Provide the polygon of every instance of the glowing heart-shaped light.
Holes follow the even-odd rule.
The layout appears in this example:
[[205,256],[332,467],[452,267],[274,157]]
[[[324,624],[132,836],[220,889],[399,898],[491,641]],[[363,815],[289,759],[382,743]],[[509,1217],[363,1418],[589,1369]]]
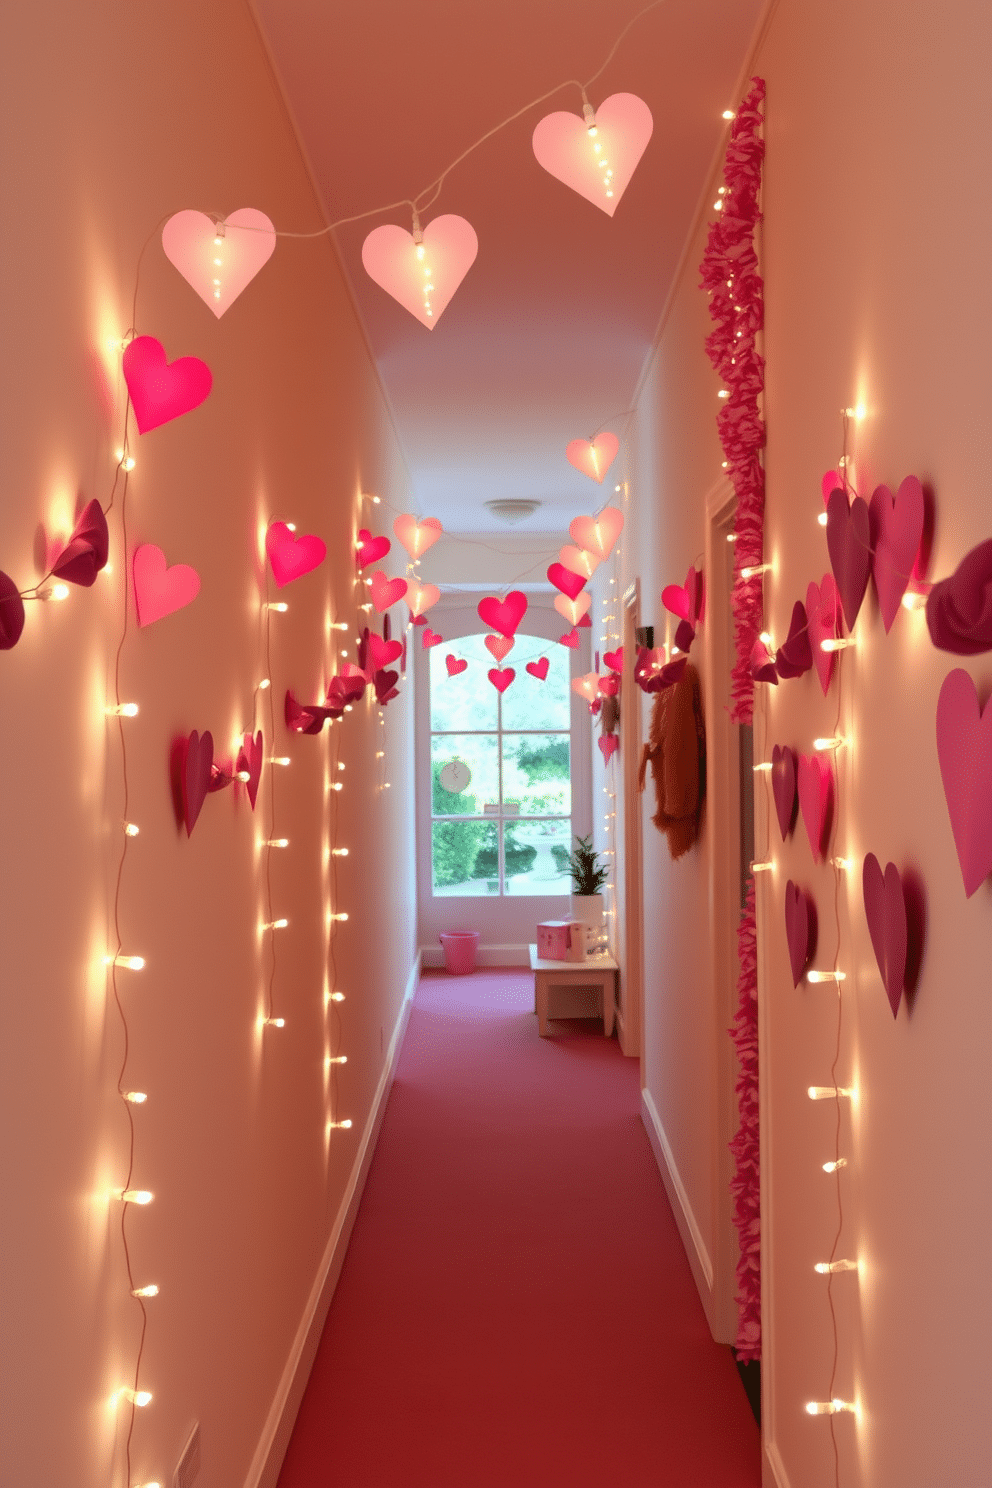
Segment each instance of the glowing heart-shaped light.
[[547,676],[549,668],[549,659],[545,656],[536,661],[527,663],[525,668],[527,672],[538,680],[543,682]]
[[502,602],[490,595],[479,602],[477,611],[484,624],[506,636],[513,637],[529,605],[526,596],[522,591],[511,590]]
[[417,559],[440,539],[443,534],[443,527],[438,519],[432,517],[424,518],[419,524],[415,516],[403,513],[394,520],[393,529],[398,540],[413,559]]
[[569,526],[569,532],[577,545],[593,554],[601,561],[608,557],[624,525],[623,514],[616,508],[607,505],[596,517],[582,516],[575,518]]
[[615,734],[601,734],[598,740],[598,745],[603,755],[604,764],[608,763],[610,759],[619,747],[619,737]]
[[165,255],[219,319],[270,258],[276,247],[276,233],[270,218],[256,209],[242,208],[217,223],[197,210],[183,210],[171,217],[163,228],[162,243]]
[[502,661],[515,644],[513,637],[490,635],[486,635],[484,644],[496,661]]
[[566,458],[572,466],[598,483],[602,481],[617,455],[619,447],[619,442],[616,436],[609,432],[604,432],[593,440],[577,439],[570,442],[566,448]]
[[423,231],[420,244],[404,229],[392,223],[375,229],[365,238],[362,251],[363,264],[370,277],[430,330],[435,326],[474,260],[478,250],[477,234],[465,218],[452,214],[445,214],[432,220]]
[[89,502],[81,514],[68,542],[53,565],[52,576],[61,580],[87,587],[92,586],[99,572],[105,567],[109,552],[109,534],[105,515],[99,501],[95,499]]
[[391,542],[386,536],[375,536],[367,529],[359,529],[356,547],[356,565],[359,570],[388,555],[391,549]]
[[568,568],[557,562],[551,564],[547,570],[547,576],[551,584],[570,599],[575,599],[586,583],[586,576]]
[[498,669],[493,668],[489,670],[487,674],[490,681],[500,694],[504,693],[516,676],[514,668]]
[[132,572],[139,627],[144,627],[190,604],[198,595],[201,585],[200,576],[192,566],[180,563],[167,568],[165,553],[154,544],[143,544],[136,549],[132,562]]
[[429,627],[425,627],[422,632],[422,649],[428,649],[442,642],[443,636],[432,631]]
[[281,588],[319,566],[326,556],[326,543],[316,535],[306,534],[297,537],[285,522],[275,521],[267,529],[265,541],[266,550],[277,586]]
[[453,677],[463,672],[467,669],[468,664],[467,660],[457,658],[449,653],[445,658],[445,663],[449,677]]
[[406,601],[413,619],[417,619],[440,600],[440,590],[436,585],[429,583],[422,584],[412,578],[407,581]]
[[571,690],[583,697],[590,702],[595,701],[599,688],[599,674],[594,671],[575,678],[571,680]]
[[406,580],[399,578],[390,580],[386,574],[380,570],[376,570],[372,576],[370,589],[372,601],[376,609],[380,614],[406,595],[408,586]]
[[123,352],[122,368],[139,431],[143,434],[199,406],[209,395],[212,385],[212,374],[206,364],[196,357],[182,357],[171,363],[167,362],[164,347],[153,337],[145,335],[134,338]]
[[612,217],[653,132],[653,119],[649,108],[638,96],[628,93],[617,93],[606,98],[591,117],[582,118],[570,112],[560,111],[547,115],[539,121],[533,132],[532,145],[537,160],[544,169]]
[[563,567],[587,578],[591,577],[601,561],[597,555],[582,548],[571,545],[565,545],[559,552],[559,559]]
[[563,594],[556,595],[554,601],[554,607],[563,618],[574,627],[588,611],[593,597],[586,591],[578,595],[573,601]]
[[577,631],[575,628],[559,637],[559,643],[571,649],[577,649],[580,643]]

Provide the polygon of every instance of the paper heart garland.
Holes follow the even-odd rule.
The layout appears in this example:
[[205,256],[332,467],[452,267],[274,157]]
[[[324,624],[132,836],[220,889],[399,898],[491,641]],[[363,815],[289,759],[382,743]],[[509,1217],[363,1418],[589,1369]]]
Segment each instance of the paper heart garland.
[[770,654],[764,641],[759,638],[755,641],[749,656],[749,668],[752,679],[758,682],[765,682],[778,686],[779,677],[775,660]]
[[547,570],[547,576],[552,585],[558,589],[568,598],[574,600],[586,584],[586,576],[567,568],[563,564],[556,562],[550,565]]
[[571,649],[577,649],[580,643],[577,631],[575,628],[559,637],[559,643]]
[[326,556],[326,545],[322,539],[312,534],[305,534],[297,537],[287,524],[281,521],[273,521],[266,531],[265,546],[277,587],[281,588],[319,566]]
[[553,603],[556,610],[567,622],[575,627],[587,613],[591,605],[592,597],[587,591],[578,595],[576,599],[570,599],[564,594],[556,595]]
[[201,735],[194,729],[186,741],[182,775],[183,813],[188,837],[190,836],[210,788],[213,762],[213,740],[210,732],[206,731]]
[[500,669],[493,668],[488,671],[488,679],[501,695],[514,680],[516,671],[512,668]]
[[604,432],[592,440],[575,439],[566,446],[566,458],[572,466],[598,483],[602,483],[603,479],[616,457],[619,447],[619,441],[616,436],[609,432]]
[[294,697],[291,691],[287,690],[284,706],[284,716],[287,727],[298,733],[313,736],[319,734],[332,711],[324,706],[312,704],[305,706],[300,705]]
[[379,670],[374,674],[373,683],[377,703],[383,706],[399,694],[396,685],[399,674],[394,670]]
[[775,745],[772,752],[771,781],[777,816],[783,841],[787,838],[795,820],[797,800],[797,771],[796,752],[790,748]]
[[624,525],[623,514],[616,508],[607,505],[596,517],[582,516],[573,519],[569,527],[569,533],[577,545],[593,554],[600,561],[605,560],[609,555]]
[[960,655],[974,655],[992,650],[992,540],[987,540],[970,551],[950,577],[935,584],[928,597],[926,608],[927,623],[932,642],[936,648]]
[[198,595],[201,585],[200,576],[191,565],[177,564],[167,568],[165,553],[154,544],[143,544],[136,549],[132,562],[132,574],[139,627],[144,627],[190,604]]
[[363,265],[370,277],[430,330],[435,326],[477,255],[478,239],[473,227],[461,215],[445,214],[434,219],[423,229],[422,243],[417,244],[410,232],[392,223],[375,229],[365,238],[362,250]]
[[440,634],[433,632],[429,627],[425,627],[422,632],[422,649],[428,649],[442,642],[443,638]]
[[566,111],[557,111],[542,118],[533,130],[532,147],[539,164],[549,173],[612,217],[653,132],[653,120],[650,109],[638,96],[630,93],[616,93],[603,100],[591,121]]
[[809,638],[806,608],[800,600],[794,604],[788,637],[776,654],[776,668],[781,679],[791,679],[802,675],[812,667],[813,663],[812,651]]
[[261,211],[243,207],[217,223],[199,211],[187,209],[173,215],[163,227],[162,243],[165,254],[214,314],[219,319],[270,258],[276,247],[276,232],[270,219]]
[[590,614],[586,613],[577,621],[577,628],[591,628],[592,623]]
[[565,545],[559,550],[559,559],[563,567],[582,576],[586,580],[593,575],[601,560],[596,554],[577,546]]
[[109,551],[109,534],[105,515],[98,500],[94,499],[89,502],[81,514],[70,538],[52,568],[53,576],[63,581],[90,588],[107,562]]
[[122,362],[123,371],[139,431],[143,434],[199,406],[209,395],[212,385],[212,375],[208,366],[196,357],[182,357],[171,363],[167,362],[164,348],[155,338],[146,335],[134,338],[125,349]]
[[849,506],[847,493],[841,488],[835,488],[830,494],[827,503],[827,546],[848,629],[853,629],[867,588],[872,566],[869,510],[866,501],[856,496]]
[[466,660],[457,658],[450,654],[445,657],[445,662],[449,677],[454,677],[467,669],[468,663]]
[[363,528],[359,530],[356,548],[356,566],[360,570],[381,558],[385,557],[391,551],[391,542],[386,536],[375,536],[367,529]]
[[411,617],[415,622],[430,608],[440,600],[440,589],[432,583],[420,583],[414,579],[408,579],[407,584],[406,601],[410,611]]
[[364,671],[345,663],[341,674],[332,676],[328,685],[327,702],[332,709],[343,711],[346,706],[359,700],[364,694],[369,679]]
[[870,533],[874,554],[872,570],[885,632],[889,632],[914,569],[924,532],[925,514],[924,494],[919,480],[912,476],[903,480],[895,496],[884,485],[876,488],[869,503]]
[[830,830],[834,795],[834,777],[832,764],[820,754],[806,755],[800,754],[798,762],[797,782],[800,808],[814,860],[818,860],[823,856]]
[[400,658],[402,651],[402,643],[398,640],[384,640],[374,633],[370,633],[368,641],[368,655],[373,672],[380,671],[390,663]]
[[805,892],[790,880],[786,883],[785,905],[786,932],[794,987],[798,987],[815,949],[816,921],[815,905]]
[[547,676],[549,668],[549,659],[545,656],[536,661],[527,663],[525,669],[530,674],[538,680],[543,682]]
[[992,871],[992,703],[981,710],[973,679],[964,669],[954,669],[945,679],[938,698],[936,721],[937,750],[945,797],[966,894],[969,899]]
[[513,637],[527,610],[528,602],[525,593],[514,590],[508,593],[504,601],[489,596],[480,601],[476,610],[484,623],[491,629],[509,637]]
[[839,637],[840,631],[840,609],[837,588],[832,575],[827,573],[819,586],[811,582],[807,589],[806,601],[807,631],[813,664],[817,672],[824,695],[828,692],[837,653],[822,650],[822,640]]
[[373,604],[379,613],[383,612],[406,595],[408,586],[406,580],[399,578],[390,580],[385,573],[377,569],[372,576],[370,591]]
[[683,586],[671,585],[664,589],[661,596],[664,607],[681,619],[694,623],[700,616],[702,605],[702,575],[692,566],[689,570]]
[[497,662],[501,662],[516,643],[512,637],[503,636],[487,635],[483,643]]
[[262,731],[258,731],[254,737],[248,732],[244,734],[236,760],[235,769],[238,773],[247,772],[249,777],[245,785],[252,810],[255,808],[264,755],[264,743]]
[[417,559],[440,539],[444,532],[441,522],[437,518],[427,517],[418,523],[416,517],[410,514],[403,514],[394,519],[393,528],[396,537],[413,559]]
[[612,755],[619,747],[619,737],[615,734],[610,734],[602,733],[598,740],[598,745],[603,755],[604,765],[608,763]]
[[624,649],[622,644],[616,651],[610,651],[605,653],[603,659],[606,666],[611,670],[619,674],[623,673],[623,667]]
[[23,601],[14,582],[7,574],[0,572],[0,650],[11,650],[22,634],[25,621],[25,613]]
[[906,904],[901,878],[896,864],[889,862],[883,872],[875,855],[869,852],[863,862],[863,899],[866,918],[875,956],[893,1015],[897,1016],[906,976],[908,948],[908,924]]
[[620,688],[620,678],[616,674],[609,676],[600,676],[598,680],[598,690],[605,696],[609,696],[614,697],[618,695]]

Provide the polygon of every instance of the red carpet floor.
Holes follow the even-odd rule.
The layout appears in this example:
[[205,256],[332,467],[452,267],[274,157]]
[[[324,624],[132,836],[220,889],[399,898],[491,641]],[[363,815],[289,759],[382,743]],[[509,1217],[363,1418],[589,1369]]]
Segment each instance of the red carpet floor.
[[495,971],[463,978],[427,973],[419,988],[373,1164],[313,1371],[279,1481],[279,1488],[742,1488],[760,1484],[759,1436],[728,1348],[713,1344],[639,1113],[637,1068],[591,1019],[551,1025],[560,1036],[539,1040],[530,973]]

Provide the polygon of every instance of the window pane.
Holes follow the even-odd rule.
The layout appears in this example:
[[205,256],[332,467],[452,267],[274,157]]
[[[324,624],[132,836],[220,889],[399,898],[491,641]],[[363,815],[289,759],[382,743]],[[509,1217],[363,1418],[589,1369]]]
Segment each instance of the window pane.
[[507,822],[505,829],[507,840],[505,845],[506,861],[505,893],[522,896],[570,894],[571,880],[566,863],[571,841],[571,823],[568,819],[556,821],[533,821]]
[[562,734],[503,734],[503,781],[504,803],[519,802],[520,815],[570,814],[571,805],[569,735]]
[[[430,669],[431,730],[497,729],[497,692],[488,679],[488,670],[497,664],[485,648],[483,635],[473,635],[435,646],[429,650]],[[468,662],[467,668],[452,677],[448,675],[445,657],[449,654]]]
[[432,825],[432,853],[433,891],[436,896],[499,894],[497,826],[495,822],[481,822],[435,821]]
[[[432,815],[482,815],[485,804],[498,804],[498,735],[470,735],[447,734],[431,736],[432,794]],[[442,785],[440,776],[444,766],[457,759],[463,762],[471,772],[471,780],[462,792],[450,792]]]
[[[503,662],[503,667],[512,666],[516,673],[515,679],[502,696],[502,725],[504,729],[570,729],[570,650],[558,643],[534,636],[517,634],[514,648]],[[543,682],[526,672],[526,663],[538,661],[543,656],[549,661],[548,674]]]

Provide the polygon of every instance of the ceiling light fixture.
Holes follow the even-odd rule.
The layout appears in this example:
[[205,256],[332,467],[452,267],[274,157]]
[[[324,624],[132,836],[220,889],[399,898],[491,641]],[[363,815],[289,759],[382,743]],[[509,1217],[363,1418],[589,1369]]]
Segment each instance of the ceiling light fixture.
[[484,504],[491,514],[499,520],[509,525],[514,525],[531,516],[540,508],[541,502],[533,499],[511,498],[488,500]]

